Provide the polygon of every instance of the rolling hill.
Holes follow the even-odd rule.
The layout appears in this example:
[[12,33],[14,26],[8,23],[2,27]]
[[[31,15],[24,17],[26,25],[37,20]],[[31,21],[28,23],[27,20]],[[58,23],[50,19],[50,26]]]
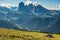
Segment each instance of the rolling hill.
[[32,32],[26,31],[16,30],[10,29],[0,28],[0,40],[60,40],[60,34],[52,34],[53,37],[49,37],[48,38],[47,33],[36,32]]

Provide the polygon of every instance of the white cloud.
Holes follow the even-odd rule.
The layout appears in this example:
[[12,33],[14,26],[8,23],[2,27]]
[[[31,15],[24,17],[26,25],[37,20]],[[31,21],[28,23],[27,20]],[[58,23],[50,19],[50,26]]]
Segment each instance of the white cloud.
[[0,6],[11,8],[13,5],[14,7],[14,5],[6,3],[0,3]]
[[[47,8],[45,9],[54,10],[60,10],[60,4],[59,4],[55,7],[51,7],[53,8],[48,7],[48,5],[43,5],[43,7]],[[41,3],[35,2],[31,1],[33,0],[28,0],[25,2],[25,6],[26,5],[32,4],[36,6],[39,4],[41,5]]]
[[26,5],[32,4],[36,6],[41,3],[36,2],[31,1],[33,0],[28,0],[25,2],[25,6]]
[[41,4],[37,2],[33,2],[33,5],[38,6],[36,5]]
[[30,0],[27,0],[25,3],[25,5],[30,5],[28,4],[34,3]]
[[60,10],[60,4],[58,4],[57,7],[58,10]]
[[58,6],[60,7],[60,3]]
[[51,8],[46,5],[42,6],[46,8],[46,9],[53,10],[60,10],[60,4],[56,5],[56,7],[53,7]]

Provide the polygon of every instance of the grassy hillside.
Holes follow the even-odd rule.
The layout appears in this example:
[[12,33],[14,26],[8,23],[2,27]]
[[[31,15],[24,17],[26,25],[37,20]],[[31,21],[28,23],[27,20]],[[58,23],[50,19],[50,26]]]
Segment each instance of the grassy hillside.
[[53,37],[54,38],[48,37],[46,33],[43,33],[33,32],[21,31],[20,31],[9,29],[0,28],[0,40],[60,40],[60,34],[53,34],[52,33]]

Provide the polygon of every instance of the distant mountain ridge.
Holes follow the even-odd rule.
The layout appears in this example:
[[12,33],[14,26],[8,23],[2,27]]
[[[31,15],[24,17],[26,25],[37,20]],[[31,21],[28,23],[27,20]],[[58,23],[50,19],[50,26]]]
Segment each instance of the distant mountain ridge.
[[[0,7],[0,19],[2,19],[4,21],[5,20],[9,22],[11,22],[14,23],[14,25],[16,25],[16,27],[14,28],[11,27],[12,29],[16,29],[17,26],[17,29],[26,29],[26,30],[37,30],[37,31],[40,30],[40,31],[45,31],[45,32],[56,32],[56,33],[60,33],[60,31],[59,31],[60,29],[59,28],[60,28],[60,25],[59,25],[60,23],[59,23],[60,21],[59,20],[60,20],[60,10],[49,10],[43,7],[39,3],[37,6],[35,6],[33,4],[29,4],[29,5],[24,5],[24,3],[22,2],[20,2],[18,7],[11,7],[11,9],[5,7]],[[53,30],[56,30],[56,31],[53,31]],[[11,23],[10,25],[12,25]],[[3,9],[1,10],[1,9]],[[58,25],[59,25],[59,26]],[[10,27],[10,26],[9,26]],[[58,27],[57,26],[58,26]],[[7,28],[7,27],[6,28]]]

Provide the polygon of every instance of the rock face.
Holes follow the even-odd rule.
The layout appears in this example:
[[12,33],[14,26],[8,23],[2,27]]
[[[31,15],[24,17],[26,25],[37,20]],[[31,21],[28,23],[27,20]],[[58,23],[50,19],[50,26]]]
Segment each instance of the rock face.
[[9,8],[0,6],[0,12],[3,11],[7,12],[8,11],[9,13],[10,9]]
[[3,28],[14,29],[18,30],[19,29],[14,23],[6,21],[7,20],[0,20],[0,28]]
[[28,5],[24,5],[24,3],[22,1],[20,4],[19,2],[18,11],[30,12],[34,10],[35,13],[42,13],[49,12],[48,9],[46,9],[39,4],[36,6],[32,4],[32,3]]
[[35,18],[31,20],[29,25],[31,26],[29,27],[35,30],[38,30],[46,32],[55,33],[60,33],[59,29],[60,31],[60,24],[59,26],[60,22],[59,19],[60,21],[60,17],[54,17],[48,18],[50,17],[46,18]]

